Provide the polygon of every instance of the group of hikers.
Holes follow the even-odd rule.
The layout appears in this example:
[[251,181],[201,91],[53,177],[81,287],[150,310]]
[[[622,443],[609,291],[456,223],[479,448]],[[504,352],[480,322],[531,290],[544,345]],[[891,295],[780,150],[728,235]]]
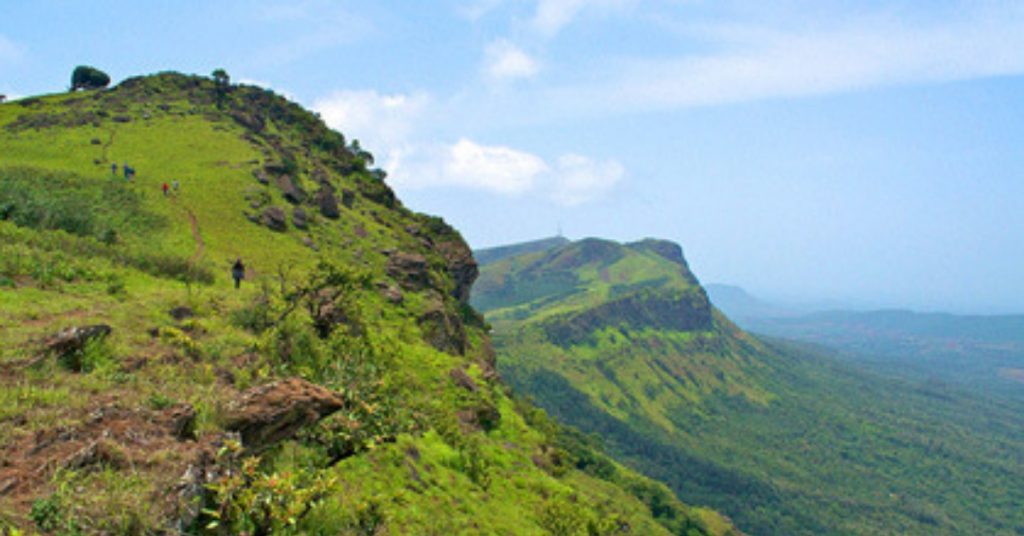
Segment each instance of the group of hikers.
[[[240,258],[237,258],[231,269],[231,275],[236,289],[240,288],[241,281],[245,278],[245,266]],[[162,193],[166,198],[172,190],[176,195],[180,189],[180,181],[176,179],[169,183],[164,181],[161,186]],[[136,170],[125,162],[121,166],[125,180],[129,181],[135,176]],[[116,177],[119,165],[115,162],[111,164],[111,172]]]
[[[130,181],[134,177],[135,173],[135,169],[131,167],[125,162],[122,166],[123,174],[126,181]],[[117,172],[118,166],[116,162],[111,164],[111,169],[112,175],[116,176]]]
[[[176,195],[180,189],[180,181],[176,179],[171,182],[172,183],[163,182],[161,186],[161,191],[166,198],[170,193],[172,190]],[[130,181],[136,175],[136,170],[125,162],[121,166],[125,180]],[[111,164],[111,171],[112,175],[117,176],[118,164],[115,162]]]

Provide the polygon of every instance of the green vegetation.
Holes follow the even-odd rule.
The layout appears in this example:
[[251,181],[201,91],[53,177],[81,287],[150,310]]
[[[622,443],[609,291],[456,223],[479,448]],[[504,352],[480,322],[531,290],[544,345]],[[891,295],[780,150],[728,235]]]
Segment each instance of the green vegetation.
[[841,358],[881,374],[899,377],[918,382],[926,381],[948,383],[985,396],[998,395],[1024,402],[1024,316],[1016,315],[990,316],[965,316],[892,310],[867,312],[830,312],[780,318],[749,317],[746,322],[751,330],[769,335],[824,345],[837,349]]
[[[474,300],[494,326],[498,366],[507,381],[561,421],[593,434],[619,461],[668,484],[683,501],[707,505],[729,515],[741,529],[756,534],[1017,534],[1024,532],[1024,516],[1018,506],[1024,499],[1024,431],[1014,404],[972,396],[936,383],[909,384],[861,373],[815,350],[777,341],[762,342],[742,332],[698,296],[703,293],[680,256],[656,240],[624,245],[592,240],[531,250],[516,256],[499,255],[483,269]],[[709,312],[711,323],[693,322]]]
[[104,88],[110,84],[110,77],[102,71],[93,67],[87,66],[78,66],[73,70],[71,81],[71,91],[82,90],[87,90]]
[[[495,373],[486,326],[464,300],[474,274],[468,250],[458,233],[441,220],[405,210],[371,164],[373,157],[310,113],[267,90],[199,77],[167,73],[130,79],[111,89],[31,98],[0,105],[0,369],[0,530],[64,534],[185,532],[200,534],[449,534],[735,534],[730,522],[707,509],[684,506],[663,486],[622,467],[527,404],[515,401]],[[255,443],[231,432],[231,416],[249,389],[287,378],[303,378],[342,400],[341,409],[279,438]],[[110,335],[66,352],[45,351],[45,341],[66,327],[110,325]],[[240,289],[233,288],[229,270],[235,258],[243,258],[249,271]],[[175,181],[181,188],[165,195],[160,185]]]

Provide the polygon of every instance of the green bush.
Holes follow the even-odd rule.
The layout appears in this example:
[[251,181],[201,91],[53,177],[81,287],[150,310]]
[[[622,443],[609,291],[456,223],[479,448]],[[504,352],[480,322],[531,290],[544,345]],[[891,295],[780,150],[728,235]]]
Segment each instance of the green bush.
[[75,68],[72,74],[71,83],[71,91],[97,89],[105,87],[109,85],[111,81],[109,75],[100,70],[90,66],[79,65]]
[[35,500],[32,504],[30,514],[30,518],[35,524],[38,529],[47,532],[55,531],[60,527],[60,523],[63,517],[59,500],[55,495],[47,498]]

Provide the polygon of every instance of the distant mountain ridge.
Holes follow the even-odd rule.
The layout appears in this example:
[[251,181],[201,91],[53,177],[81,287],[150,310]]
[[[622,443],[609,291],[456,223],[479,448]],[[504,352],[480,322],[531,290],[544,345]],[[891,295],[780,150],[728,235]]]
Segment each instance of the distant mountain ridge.
[[501,260],[505,258],[539,251],[543,251],[556,248],[564,245],[570,242],[567,238],[557,236],[554,237],[521,243],[508,246],[502,246],[490,248],[474,249],[474,256],[479,263],[488,264]]
[[[655,240],[624,244],[592,238],[550,247],[528,247],[518,256],[503,255],[482,267],[471,301],[492,325],[500,372],[511,384],[561,420],[598,436],[616,456],[643,472],[668,483],[685,501],[710,505],[730,515],[741,529],[757,534],[960,534],[966,532],[1010,533],[1024,530],[1024,513],[1008,506],[1024,499],[1024,490],[1014,482],[1023,474],[1024,431],[1013,408],[933,384],[905,384],[863,373],[813,348],[776,340],[763,341],[734,326],[715,306],[688,267],[678,244]],[[948,473],[986,480],[985,486],[943,476]]]

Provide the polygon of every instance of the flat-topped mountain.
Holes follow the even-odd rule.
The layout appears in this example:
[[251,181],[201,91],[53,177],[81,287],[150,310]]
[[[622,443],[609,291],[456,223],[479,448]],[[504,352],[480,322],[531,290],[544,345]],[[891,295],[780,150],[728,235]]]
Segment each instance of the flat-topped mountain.
[[471,300],[492,326],[499,372],[519,391],[563,421],[595,435],[620,461],[669,484],[683,500],[712,506],[729,515],[741,529],[757,534],[957,534],[976,532],[1011,534],[1024,530],[1021,510],[1008,506],[1023,501],[1024,433],[1017,409],[1001,401],[993,401],[935,383],[908,383],[875,376],[842,363],[820,349],[778,340],[761,340],[739,329],[715,307],[685,261],[679,245],[653,239],[624,244],[593,238],[567,243],[534,244],[475,252],[482,262]]

